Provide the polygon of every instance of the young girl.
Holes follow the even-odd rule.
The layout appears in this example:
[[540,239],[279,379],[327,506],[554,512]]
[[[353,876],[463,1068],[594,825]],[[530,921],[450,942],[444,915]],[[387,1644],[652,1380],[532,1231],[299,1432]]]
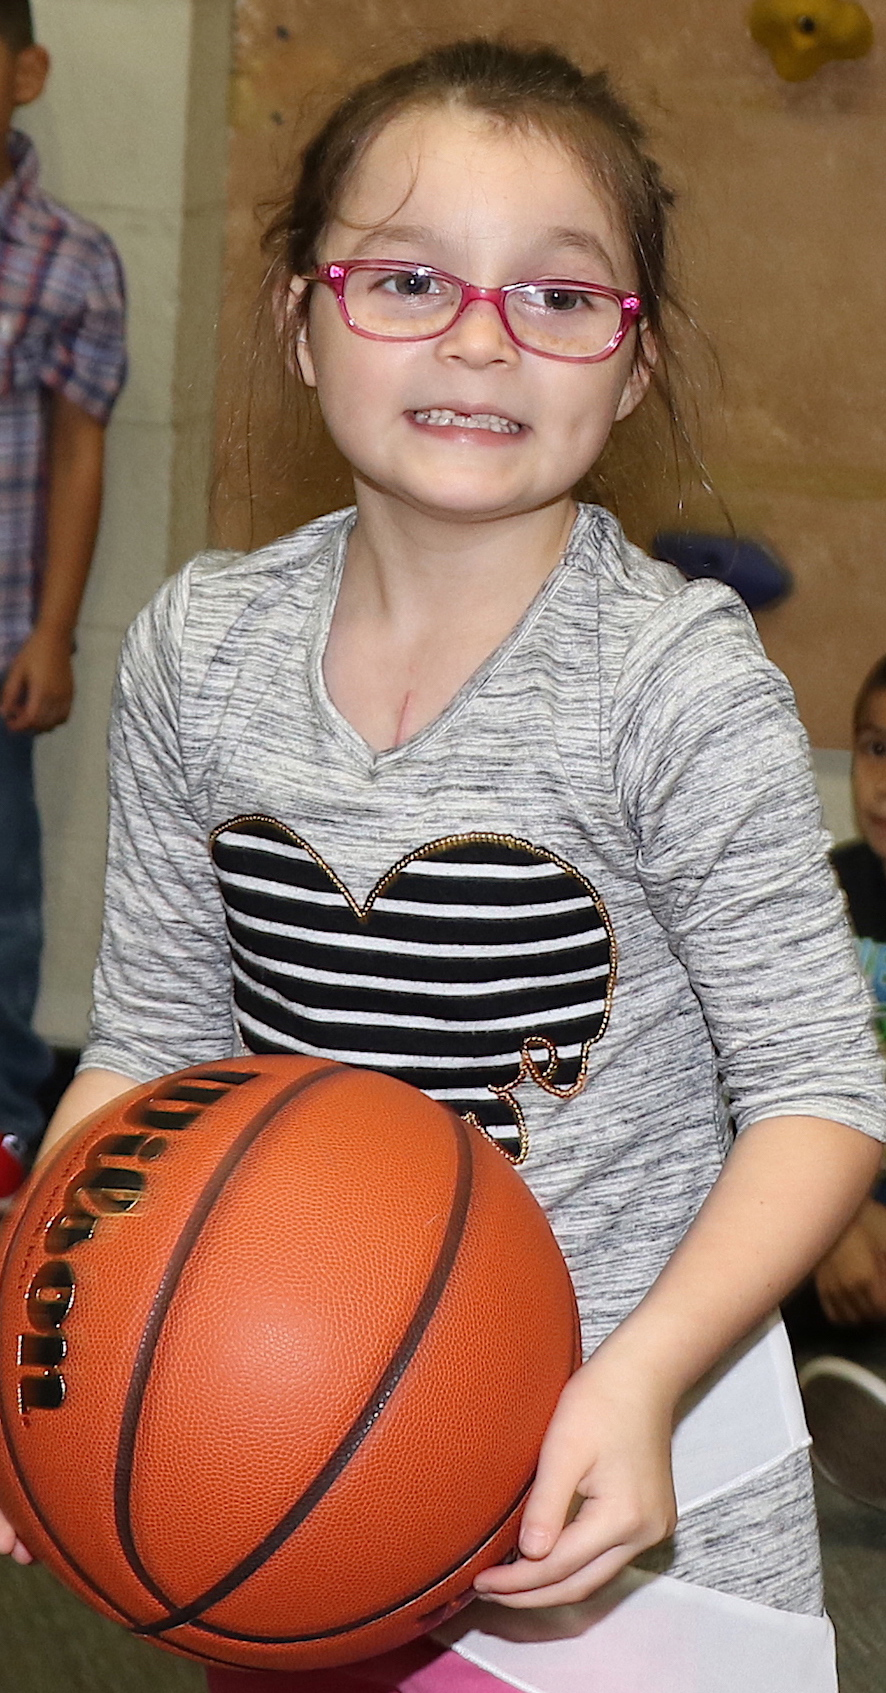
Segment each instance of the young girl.
[[[645,1686],[820,1693],[835,1686],[802,1419],[776,1304],[844,1225],[873,1179],[885,1118],[880,1067],[823,843],[807,752],[784,679],[767,663],[742,605],[722,586],[685,581],[631,546],[606,510],[576,506],[572,490],[643,395],[664,348],[666,192],[636,124],[600,74],[586,77],[558,55],[471,41],[435,52],[356,91],[314,141],[272,250],[284,357],[317,394],[328,429],[354,470],[355,503],[244,559],[203,555],[167,585],[136,622],[123,652],[114,721],[107,907],[90,1043],[52,1135],[134,1083],[228,1052],[294,1050],[381,1068],[453,1103],[512,1156],[548,1213],[576,1281],[587,1359],[563,1393],[524,1514],[518,1560],[478,1578],[480,1620],[449,1651],[430,1643],[345,1671],[269,1678],[211,1671],[212,1688],[548,1691]],[[645,1569],[595,1609],[589,1597],[650,1548]],[[647,1625],[653,1656],[626,1670]]]

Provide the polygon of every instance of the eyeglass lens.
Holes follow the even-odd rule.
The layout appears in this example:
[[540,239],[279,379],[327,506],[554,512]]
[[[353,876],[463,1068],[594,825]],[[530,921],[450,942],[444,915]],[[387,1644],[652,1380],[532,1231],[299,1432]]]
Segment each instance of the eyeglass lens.
[[[622,316],[619,300],[579,288],[526,283],[505,295],[505,317],[515,337],[537,351],[563,357],[592,357],[607,348],[619,331]],[[348,274],[344,292],[345,309],[356,326],[370,334],[399,339],[429,337],[447,330],[462,303],[459,285],[431,272],[355,269]]]

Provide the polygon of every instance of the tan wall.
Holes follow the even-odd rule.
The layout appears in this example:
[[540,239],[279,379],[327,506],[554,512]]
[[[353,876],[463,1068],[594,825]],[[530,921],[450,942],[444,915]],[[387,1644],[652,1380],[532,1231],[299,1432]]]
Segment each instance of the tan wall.
[[[713,477],[739,532],[764,538],[780,551],[796,576],[796,592],[781,606],[760,615],[760,629],[770,653],[788,671],[813,741],[821,747],[845,747],[851,699],[861,674],[886,648],[886,461],[881,397],[886,356],[886,203],[885,0],[868,0],[879,44],[863,61],[829,65],[807,84],[784,84],[747,33],[743,0],[534,0],[453,0],[445,7],[413,0],[238,0],[226,281],[219,436],[227,437],[233,395],[241,413],[255,289],[260,273],[254,205],[284,184],[298,142],[323,110],[327,92],[434,42],[487,29],[555,42],[590,66],[606,62],[652,128],[654,145],[681,194],[677,223],[683,296],[719,351],[723,392],[705,378],[703,445]],[[253,412],[252,473],[257,502],[253,538],[261,539],[348,497],[334,454],[303,430],[281,475],[264,442],[279,400],[262,379]],[[656,528],[678,524],[674,483],[654,466],[652,486],[622,485],[619,506],[630,532],[644,543]],[[247,534],[238,428],[221,456],[216,523],[221,539],[241,545]],[[682,517],[686,526],[722,530],[723,513],[711,500],[694,496]],[[629,465],[633,449],[626,441],[617,457]]]

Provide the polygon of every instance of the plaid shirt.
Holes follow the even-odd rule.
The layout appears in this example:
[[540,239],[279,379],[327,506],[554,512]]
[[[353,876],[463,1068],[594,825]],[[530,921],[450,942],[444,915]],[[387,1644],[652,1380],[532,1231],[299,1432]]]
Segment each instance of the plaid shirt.
[[35,149],[27,136],[12,130],[7,138],[15,175],[0,188],[0,675],[29,635],[35,612],[45,545],[47,428],[51,393],[60,393],[102,423],[106,423],[125,376],[123,269],[111,240],[101,230],[46,196],[38,185],[39,165]]

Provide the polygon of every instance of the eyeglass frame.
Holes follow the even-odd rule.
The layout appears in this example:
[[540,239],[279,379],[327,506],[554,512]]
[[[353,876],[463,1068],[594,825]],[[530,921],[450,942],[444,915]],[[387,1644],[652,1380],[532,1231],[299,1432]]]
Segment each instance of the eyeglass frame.
[[[511,341],[523,351],[560,361],[585,364],[601,362],[611,357],[643,315],[642,302],[636,293],[622,291],[610,286],[562,278],[533,278],[496,288],[483,288],[435,267],[398,260],[358,259],[320,264],[314,272],[303,277],[304,282],[327,285],[336,297],[343,320],[351,331],[367,339],[407,344],[439,338],[449,332],[471,303],[478,299],[493,304]],[[619,326],[604,349],[595,354],[583,355],[549,352],[526,343],[515,334],[506,317],[505,304],[508,294],[528,286],[568,289],[613,299],[619,304],[621,315]],[[344,296],[349,276],[354,270],[377,270],[436,277],[457,287],[461,294],[461,300],[449,322],[442,328],[427,334],[405,336],[385,334],[364,329],[354,321],[347,309]]]

